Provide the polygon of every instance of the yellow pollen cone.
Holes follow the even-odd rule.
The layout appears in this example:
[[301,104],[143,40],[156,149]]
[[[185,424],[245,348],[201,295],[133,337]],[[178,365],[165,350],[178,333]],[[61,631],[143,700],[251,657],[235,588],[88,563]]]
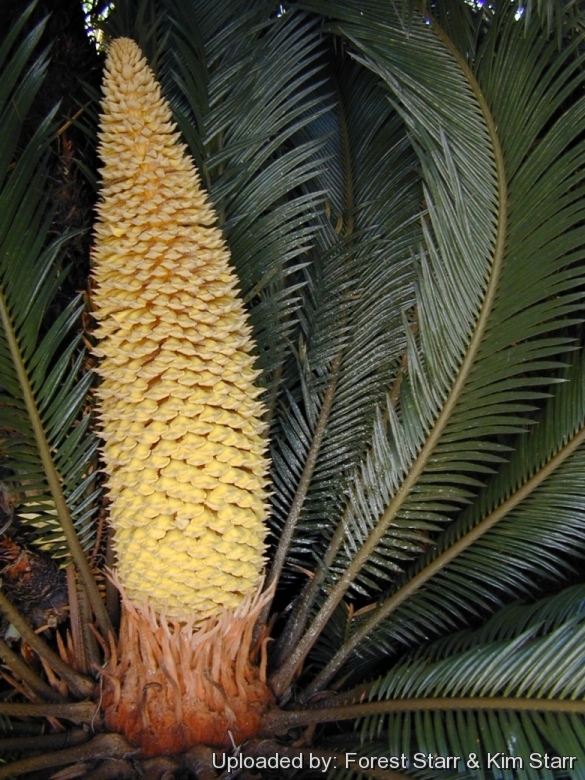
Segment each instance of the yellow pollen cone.
[[169,108],[136,43],[123,37],[112,42],[106,62],[100,131],[102,189],[93,252],[93,293],[102,384],[97,391],[104,438],[103,456],[109,493],[117,559],[117,576],[127,598],[173,620],[201,623],[223,608],[235,609],[258,586],[264,562],[266,462],[264,440],[251,353],[253,344],[226,246],[194,165],[179,139]]

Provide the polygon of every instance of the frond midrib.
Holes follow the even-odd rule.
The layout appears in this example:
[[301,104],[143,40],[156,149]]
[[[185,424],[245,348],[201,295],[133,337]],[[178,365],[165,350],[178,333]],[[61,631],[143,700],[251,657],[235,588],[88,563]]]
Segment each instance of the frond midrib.
[[[330,376],[323,397],[304,468],[297,486],[288,516],[282,530],[267,579],[267,588],[279,581],[293,537],[311,482],[335,398],[344,349],[342,348],[330,364]],[[344,213],[351,215],[354,199],[354,186],[349,134],[341,95],[338,89],[338,107],[340,118],[340,133],[342,145],[342,155],[344,178]],[[353,231],[353,216],[348,216],[348,225],[344,229],[344,239],[348,239]],[[262,612],[262,619],[266,622],[270,604]]]
[[341,666],[353,651],[367,635],[434,576],[442,570],[520,504],[554,473],[585,441],[585,425],[551,459],[510,497],[494,510],[470,531],[442,553],[436,557],[402,587],[380,605],[343,646],[313,683],[311,687],[325,684]]
[[[483,302],[472,337],[455,381],[431,432],[405,480],[373,531],[330,593],[305,635],[272,679],[273,688],[277,695],[282,695],[289,685],[296,670],[308,653],[346,591],[379,543],[423,472],[427,463],[447,426],[470,373],[481,345],[496,295],[503,261],[507,231],[507,183],[504,159],[493,117],[481,88],[467,64],[441,31],[440,36],[460,66],[477,100],[489,134],[493,149],[498,196],[497,209],[497,225],[490,277],[487,283]],[[328,665],[303,694],[302,702],[306,701],[330,679],[334,671]]]
[[503,710],[507,711],[557,713],[585,715],[585,701],[555,698],[551,699],[507,696],[491,697],[418,697],[352,704],[287,711],[274,710],[265,717],[264,724],[266,728],[273,729],[278,733],[297,727],[306,726],[319,723],[334,722],[394,713],[441,711],[445,712],[494,711]]

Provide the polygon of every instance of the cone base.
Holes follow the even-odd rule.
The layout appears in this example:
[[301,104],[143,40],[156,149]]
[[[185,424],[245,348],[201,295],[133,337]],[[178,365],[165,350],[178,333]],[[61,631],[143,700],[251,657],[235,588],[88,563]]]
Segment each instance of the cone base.
[[257,596],[246,599],[235,613],[227,610],[196,628],[191,625],[171,624],[147,608],[138,606],[123,598],[119,645],[104,669],[102,707],[107,728],[121,733],[147,756],[181,753],[198,744],[222,747],[238,744],[258,734],[264,712],[274,704],[274,698],[266,683],[265,641],[256,644],[260,654],[260,664],[253,662],[252,641],[253,629],[265,599]]

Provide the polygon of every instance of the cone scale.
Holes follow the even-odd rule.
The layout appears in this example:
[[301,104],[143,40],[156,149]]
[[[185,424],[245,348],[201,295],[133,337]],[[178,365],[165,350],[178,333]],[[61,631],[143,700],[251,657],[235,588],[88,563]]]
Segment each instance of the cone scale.
[[123,37],[112,42],[106,62],[99,140],[102,185],[92,260],[92,292],[101,383],[97,391],[116,561],[115,577],[124,598],[119,646],[105,670],[104,709],[109,727],[122,732],[148,754],[180,751],[194,744],[229,744],[228,729],[237,740],[257,732],[260,714],[273,701],[264,681],[263,667],[251,657],[252,628],[263,603],[259,593],[264,562],[267,466],[266,449],[249,325],[223,239],[193,163],[180,141],[168,106],[136,43]]

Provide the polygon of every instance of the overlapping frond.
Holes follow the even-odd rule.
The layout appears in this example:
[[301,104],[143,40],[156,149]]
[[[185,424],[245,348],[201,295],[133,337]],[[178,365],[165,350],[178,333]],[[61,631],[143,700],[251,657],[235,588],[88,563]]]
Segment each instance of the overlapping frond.
[[[583,33],[583,19],[582,8],[577,0],[527,0],[523,2],[511,2],[510,7],[517,20],[527,29],[536,22],[540,24],[542,35],[551,38],[560,50],[564,42]],[[432,12],[433,17],[438,20],[453,42],[460,46],[460,50],[464,56],[471,58],[475,56],[475,43],[477,43],[479,29],[482,23],[490,24],[495,14],[495,3],[490,2],[480,3],[472,3],[465,0],[444,0],[440,3],[430,3],[425,0],[419,7],[428,13]],[[402,5],[403,20],[407,26],[412,16],[415,6],[414,0],[403,0]]]
[[431,643],[420,652],[429,660],[435,660],[479,646],[483,643],[501,642],[513,639],[521,634],[535,629],[547,635],[566,624],[573,623],[582,615],[585,604],[585,590],[583,584],[567,586],[553,595],[542,598],[532,603],[527,604],[519,602],[513,603],[501,608],[479,628],[473,630],[467,629]]
[[[553,767],[528,759],[539,752],[541,759],[552,747],[555,755],[574,756],[581,762],[585,756],[585,724],[571,703],[582,701],[585,693],[585,674],[581,650],[585,631],[583,586],[579,585],[530,606],[515,606],[502,609],[482,629],[462,634],[433,645],[398,664],[370,689],[369,701],[391,701],[399,708],[401,700],[432,699],[428,711],[379,714],[365,718],[360,726],[361,739],[371,747],[387,731],[391,755],[413,754],[413,748],[432,755],[458,755],[466,757],[477,750],[480,738],[483,770],[469,775],[475,777],[509,777],[497,762],[487,771],[486,753],[518,756],[522,763],[510,763],[505,769],[523,769],[522,777],[536,779],[558,777]],[[458,704],[450,708],[450,701],[469,698],[469,711],[460,713]],[[478,699],[492,700],[492,710],[477,705]],[[532,711],[528,700],[547,700],[539,712],[537,701]]]
[[[576,321],[582,295],[582,206],[580,200],[583,173],[578,127],[583,110],[578,99],[561,115],[558,114],[563,97],[573,94],[583,79],[579,68],[557,66],[555,45],[538,35],[538,28],[525,37],[510,13],[495,25],[484,43],[485,49],[498,54],[480,60],[489,60],[486,74],[479,68],[480,87],[485,90],[485,99],[476,88],[489,120],[488,102],[498,122],[509,188],[507,228],[502,214],[499,223],[499,242],[505,229],[506,253],[502,256],[502,273],[484,333],[476,331],[463,363],[463,367],[434,424],[426,429],[419,421],[418,435],[423,437],[418,445],[410,432],[417,430],[417,420],[423,421],[431,406],[420,400],[432,397],[418,376],[424,376],[415,359],[435,366],[450,337],[443,331],[439,348],[434,350],[432,337],[442,331],[433,315],[433,297],[438,294],[429,280],[420,286],[430,293],[418,306],[421,352],[409,348],[409,378],[402,384],[400,400],[395,410],[390,402],[386,413],[388,432],[384,432],[381,416],[371,453],[361,471],[344,517],[344,525],[334,540],[338,543],[337,561],[330,555],[330,589],[334,585],[339,597],[351,578],[371,593],[383,589],[392,576],[392,564],[402,564],[406,544],[412,543],[418,533],[423,546],[427,530],[457,516],[458,509],[474,498],[487,474],[500,462],[504,449],[496,438],[526,429],[526,416],[542,396],[551,370],[571,341],[562,329]],[[321,685],[378,622],[384,620],[386,601],[363,624],[314,685]],[[507,124],[512,93],[523,109],[513,112],[512,123]],[[331,594],[320,612],[324,616],[335,602]],[[445,216],[435,219],[444,231]],[[506,119],[499,122],[500,109],[506,113]],[[453,238],[440,245],[453,247]]]
[[[422,238],[418,215],[422,194],[415,156],[408,143],[403,122],[391,106],[377,80],[350,60],[330,80],[337,97],[337,108],[322,119],[323,133],[328,135],[326,169],[315,183],[327,192],[327,209],[319,215],[321,227],[307,267],[297,351],[284,377],[291,400],[283,399],[278,421],[280,428],[274,442],[275,482],[279,487],[274,499],[276,528],[291,522],[301,498],[303,466],[299,464],[307,445],[315,459],[287,564],[294,564],[310,544],[312,555],[322,555],[326,541],[341,512],[347,478],[368,445],[377,407],[397,374],[406,345],[402,312],[412,306],[414,294],[412,252]],[[305,424],[298,429],[299,413]]]
[[[376,5],[362,11],[325,3],[318,8],[344,19],[341,30],[363,52],[355,56],[382,80],[404,122],[421,166],[426,213],[421,225],[421,240],[415,254],[416,304],[410,311],[398,308],[406,348],[396,391],[390,397],[385,417],[378,417],[371,448],[351,480],[348,503],[324,560],[331,575],[330,594],[317,619],[322,627],[343,593],[363,568],[366,577],[357,584],[376,588],[371,579],[392,572],[393,562],[384,565],[386,533],[422,471],[452,413],[478,349],[494,295],[500,266],[502,221],[497,236],[496,223],[505,204],[505,192],[498,191],[504,184],[496,180],[496,161],[485,114],[474,93],[474,85],[436,35],[421,20],[406,34],[392,7]],[[443,481],[441,493],[450,505],[468,499],[464,478]],[[433,72],[426,55],[442,68],[441,89],[431,92]],[[428,508],[419,508],[419,519],[427,522]],[[303,652],[299,648],[289,662],[290,669]],[[381,44],[390,35],[395,45],[390,49]],[[409,550],[403,542],[402,552]]]
[[[567,257],[567,242],[579,242],[578,230],[558,241],[564,245],[539,254],[539,264],[535,269],[534,256],[546,243],[547,231],[558,230],[558,214],[548,219],[540,199],[538,217],[532,221],[531,230],[539,229],[543,232],[533,244],[516,234],[516,204],[525,205],[527,192],[518,180],[510,179],[510,221],[507,250],[498,292],[489,322],[464,388],[449,414],[449,419],[441,439],[437,444],[414,491],[396,515],[395,528],[402,523],[411,529],[413,522],[434,522],[452,516],[453,506],[464,503],[471,497],[483,473],[489,472],[498,461],[501,448],[488,442],[478,445],[478,440],[486,436],[518,431],[523,424],[523,416],[538,395],[530,386],[538,384],[538,377],[526,378],[528,371],[543,371],[552,365],[548,356],[561,350],[566,338],[563,333],[546,340],[543,335],[559,330],[562,317],[577,310],[576,296],[571,295],[581,275],[580,268],[571,267],[571,259]],[[548,121],[551,94],[532,97],[537,106],[514,117],[517,122],[541,109],[541,127]],[[541,182],[551,204],[555,203],[567,182],[559,182],[559,190],[554,191],[550,181]],[[515,288],[521,277],[521,264],[531,268],[531,287]],[[505,154],[516,141],[518,124],[514,124],[509,144],[501,132]],[[422,341],[425,361],[433,359],[432,341]],[[506,97],[519,92],[519,82],[506,85]],[[401,429],[397,427],[386,446],[393,448],[393,442],[400,441]],[[352,545],[354,549],[364,536],[357,530]],[[564,148],[571,143],[572,135],[564,131]],[[525,168],[529,169],[543,161],[526,160]],[[382,461],[390,464],[397,455],[389,453]],[[429,318],[428,331],[437,332],[436,324]],[[396,447],[399,453],[409,444],[405,441]],[[425,307],[419,306],[419,317],[423,318]],[[397,426],[389,409],[390,425]],[[523,304],[520,311],[517,305],[521,293]],[[506,157],[506,166],[513,155],[512,150]],[[368,517],[367,511],[363,512],[362,526]],[[510,168],[514,170],[515,162],[510,160]],[[438,361],[443,352],[441,348],[437,355]],[[559,297],[551,297],[557,289]]]
[[[60,251],[65,237],[48,242],[51,213],[43,193],[47,175],[47,152],[54,133],[53,117],[49,117],[36,131],[13,162],[6,152],[14,156],[23,119],[42,83],[46,66],[44,57],[31,60],[30,56],[43,27],[36,28],[17,45],[14,40],[25,21],[23,16],[3,45],[0,55],[3,71],[0,111],[0,134],[3,138],[0,201],[0,264],[2,328],[0,332],[1,376],[2,395],[0,409],[3,465],[9,470],[12,489],[18,494],[19,516],[35,533],[40,543],[57,556],[67,555],[68,551],[54,492],[62,490],[82,544],[87,549],[94,539],[96,503],[95,470],[96,439],[89,431],[89,418],[84,412],[91,377],[83,372],[84,357],[78,325],[82,302],[79,298],[57,308],[55,297],[67,271],[61,267]],[[53,459],[57,482],[52,485],[46,469]]]
[[[585,536],[584,470],[585,466],[585,401],[584,396],[585,380],[582,356],[575,354],[573,365],[566,369],[535,429],[520,439],[508,464],[493,478],[474,504],[437,540],[436,545],[404,578],[397,589],[382,605],[389,613],[361,649],[362,659],[392,655],[398,645],[411,646],[422,638],[456,629],[479,614],[488,614],[513,598],[530,596],[537,581],[542,588],[573,576],[583,555]],[[418,593],[413,587],[406,604],[399,603],[413,581],[418,583]]]

